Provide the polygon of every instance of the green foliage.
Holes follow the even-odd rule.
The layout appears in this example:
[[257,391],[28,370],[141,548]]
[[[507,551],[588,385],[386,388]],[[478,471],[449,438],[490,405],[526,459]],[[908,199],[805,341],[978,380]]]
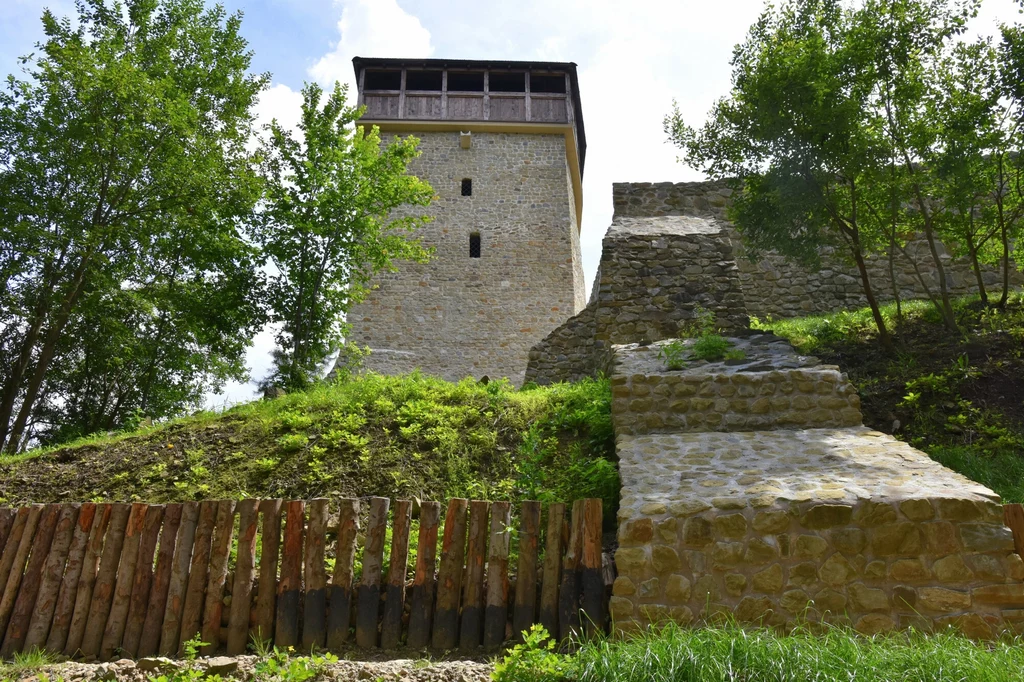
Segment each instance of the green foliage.
[[255,666],[251,680],[273,682],[303,682],[321,675],[329,665],[338,661],[337,657],[330,653],[320,654],[312,654],[308,656],[293,657],[291,647],[286,653],[275,647],[261,656]]
[[731,624],[720,626],[706,624],[699,628],[684,628],[674,625],[646,631],[623,640],[599,640],[582,643],[580,650],[563,664],[558,672],[562,677],[507,676],[502,680],[569,679],[579,682],[648,682],[652,680],[685,680],[695,682],[723,682],[727,680],[812,680],[819,682],[848,682],[852,680],[927,680],[933,682],[958,682],[962,680],[1010,681],[1018,679],[1024,660],[1024,649],[1019,638],[979,644],[951,631],[930,635],[912,632],[866,638],[847,628],[823,625],[813,630],[804,627],[786,635],[770,629],[747,629]]
[[418,155],[418,140],[411,136],[383,144],[378,128],[370,130],[354,125],[363,111],[346,105],[347,87],[337,82],[324,101],[321,86],[308,83],[302,90],[303,99],[298,138],[276,121],[270,125],[270,139],[264,144],[264,177],[267,185],[266,210],[260,213],[256,237],[278,272],[268,290],[273,322],[279,323],[274,373],[266,383],[301,391],[323,376],[326,361],[338,349],[346,328],[343,318],[352,304],[364,298],[372,279],[378,272],[394,270],[396,261],[424,261],[430,253],[408,234],[429,220],[421,211],[392,212],[397,206],[426,207],[434,195],[428,184],[407,173],[408,163]]
[[241,16],[198,0],[86,0],[76,4],[78,17],[59,19],[48,9],[41,16],[45,39],[27,59],[22,79],[10,75],[0,96],[0,329],[0,446],[14,452],[34,438],[51,444],[96,431],[123,428],[141,415],[158,418],[196,408],[205,393],[229,379],[245,379],[244,352],[254,333],[266,321],[261,302],[262,270],[257,248],[240,232],[261,193],[248,149],[253,119],[251,108],[269,76],[250,74],[251,56],[239,32]]
[[706,334],[697,338],[693,344],[691,352],[694,359],[699,360],[714,361],[721,360],[732,345],[730,341],[723,337],[715,334]]
[[560,654],[555,650],[556,644],[542,625],[534,624],[529,630],[523,632],[523,642],[515,644],[504,656],[501,660],[496,661],[491,678],[495,682],[555,682],[566,679],[565,673],[569,667],[567,657]]
[[675,371],[683,369],[686,365],[685,360],[687,349],[683,341],[677,339],[660,346],[658,353],[659,359],[663,360],[667,369]]
[[14,680],[31,679],[33,675],[37,676],[41,681],[50,679],[41,672],[41,668],[57,663],[57,657],[53,654],[37,648],[23,652],[15,652],[11,660],[6,662],[0,660],[0,680]]

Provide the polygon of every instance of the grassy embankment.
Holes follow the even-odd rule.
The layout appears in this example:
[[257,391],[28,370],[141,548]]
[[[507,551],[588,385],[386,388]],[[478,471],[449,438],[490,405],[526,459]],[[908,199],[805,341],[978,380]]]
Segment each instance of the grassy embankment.
[[569,501],[584,497],[601,497],[607,501],[606,515],[612,520],[619,488],[610,418],[610,392],[606,380],[517,391],[503,381],[484,385],[470,379],[456,384],[414,374],[406,377],[367,376],[270,401],[255,401],[220,413],[203,413],[132,433],[105,435],[0,461],[0,502],[7,504],[75,500],[141,500],[156,503],[194,499],[260,497],[305,498],[373,495],[442,500],[460,496],[490,499]]

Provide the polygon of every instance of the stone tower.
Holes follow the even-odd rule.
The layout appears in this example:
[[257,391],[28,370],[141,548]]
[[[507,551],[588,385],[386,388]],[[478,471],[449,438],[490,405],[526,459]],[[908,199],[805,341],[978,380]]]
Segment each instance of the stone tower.
[[435,253],[428,264],[398,263],[398,272],[380,275],[376,290],[350,312],[350,340],[373,351],[363,365],[370,370],[393,374],[417,369],[452,381],[468,377],[509,377],[517,385],[523,382],[529,348],[586,305],[579,236],[582,205],[582,177],[586,147],[575,64],[497,61],[372,59],[354,58],[359,104],[367,106],[361,124],[379,126],[385,139],[395,134],[418,136],[422,153],[409,171],[430,183],[437,197],[429,210],[435,219],[417,234]]

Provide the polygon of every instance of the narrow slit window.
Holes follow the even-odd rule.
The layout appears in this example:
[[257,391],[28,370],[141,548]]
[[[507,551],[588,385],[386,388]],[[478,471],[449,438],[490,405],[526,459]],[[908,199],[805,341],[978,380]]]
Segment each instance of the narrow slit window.
[[481,258],[481,238],[479,233],[472,233],[470,236],[470,258]]
[[472,180],[467,178],[461,180],[461,196],[472,196]]

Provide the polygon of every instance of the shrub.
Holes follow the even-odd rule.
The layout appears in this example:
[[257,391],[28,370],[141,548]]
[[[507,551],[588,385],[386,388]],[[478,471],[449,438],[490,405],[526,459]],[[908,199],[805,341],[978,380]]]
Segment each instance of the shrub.
[[533,624],[529,631],[524,631],[523,642],[512,647],[501,660],[496,662],[492,678],[496,682],[556,682],[564,679],[568,664],[567,658],[555,651],[555,644],[544,627],[538,624]]
[[716,361],[722,359],[731,346],[731,343],[724,337],[714,334],[706,334],[697,338],[692,348],[692,358],[699,360]]
[[686,364],[684,360],[686,349],[684,343],[680,340],[673,340],[661,346],[658,352],[658,357],[664,361],[667,369],[672,370],[680,370],[684,368]]

